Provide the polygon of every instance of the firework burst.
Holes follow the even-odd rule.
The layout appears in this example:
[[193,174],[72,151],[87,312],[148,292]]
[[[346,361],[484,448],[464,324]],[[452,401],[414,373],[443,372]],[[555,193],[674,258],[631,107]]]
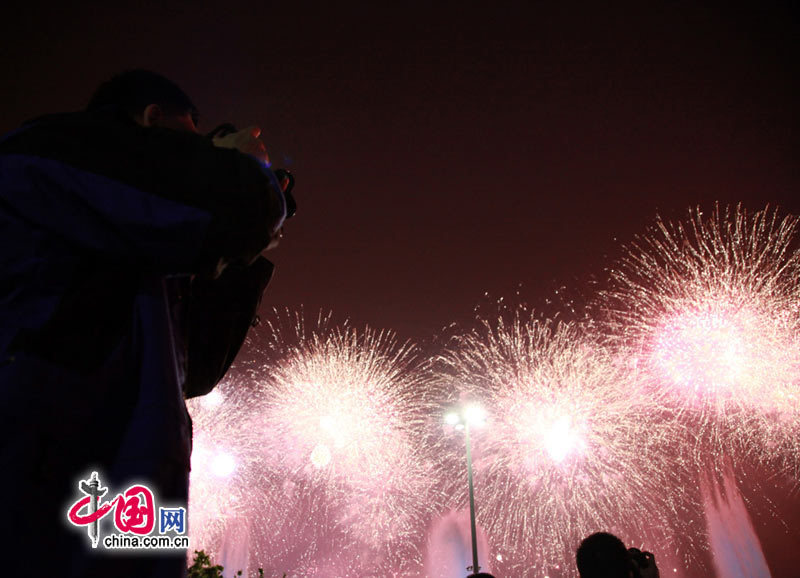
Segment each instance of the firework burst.
[[192,468],[190,484],[189,523],[193,548],[203,548],[210,552],[218,552],[226,530],[232,524],[250,514],[249,490],[258,469],[258,440],[247,431],[246,424],[248,404],[241,401],[242,391],[237,382],[229,381],[222,384],[206,396],[189,400],[187,406],[193,421],[193,437]]
[[[482,322],[478,330],[456,338],[439,367],[439,382],[473,400],[480,400],[488,415],[487,426],[473,432],[478,523],[486,530],[492,547],[491,556],[505,575],[531,576],[573,567],[574,550],[583,537],[600,529],[618,533],[626,542],[664,544],[664,533],[657,535],[653,522],[658,516],[675,518],[674,506],[681,501],[676,492],[666,497],[663,488],[676,485],[669,477],[667,453],[653,451],[670,443],[669,423],[656,419],[660,409],[638,393],[637,374],[578,326],[563,323],[556,325],[517,312],[511,321]],[[463,496],[463,436],[451,436],[446,447],[450,496]]]
[[428,458],[420,444],[422,429],[431,409],[415,363],[415,348],[397,343],[392,334],[365,329],[362,333],[349,326],[329,328],[324,319],[309,331],[298,317],[283,316],[270,326],[268,353],[274,361],[256,372],[255,406],[246,429],[260,441],[259,455],[266,478],[283,480],[270,490],[280,495],[281,510],[256,519],[254,526],[260,533],[257,549],[265,559],[295,557],[294,567],[304,575],[320,575],[335,567],[338,576],[408,572],[419,565],[421,556],[415,547],[437,501],[428,472]]
[[754,453],[774,459],[797,452],[789,440],[796,439],[800,372],[800,255],[790,249],[797,230],[797,219],[789,216],[779,221],[777,211],[765,210],[749,215],[740,208],[716,209],[709,217],[693,210],[687,223],[667,224],[659,218],[655,227],[628,248],[620,267],[611,271],[611,288],[601,295],[601,309],[614,342],[632,347],[643,370],[649,374],[653,392],[664,394],[688,425],[692,423],[697,454],[725,455]]

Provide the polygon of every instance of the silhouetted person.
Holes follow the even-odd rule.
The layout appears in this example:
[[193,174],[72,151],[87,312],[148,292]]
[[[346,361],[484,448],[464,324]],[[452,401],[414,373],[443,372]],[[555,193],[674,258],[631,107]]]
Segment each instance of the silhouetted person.
[[[92,549],[86,527],[70,526],[66,510],[81,496],[77,482],[97,470],[108,502],[136,482],[153,489],[158,506],[187,506],[192,427],[183,398],[208,392],[224,374],[241,344],[273,267],[260,254],[278,241],[288,202],[274,174],[266,166],[267,156],[256,126],[213,140],[197,133],[197,110],[187,95],[169,79],[147,71],[130,71],[101,84],[85,111],[39,117],[0,140],[0,459],[4,469],[0,484],[5,519],[0,531],[5,575],[57,576],[176,577],[185,574],[185,550],[148,555]],[[111,528],[113,512],[100,522]]]
[[576,553],[576,562],[581,578],[659,578],[659,573],[653,554],[649,552],[643,552],[636,548],[626,549],[625,544],[617,537],[607,532],[599,532],[589,536],[582,541]]
[[609,533],[599,532],[589,536],[582,541],[576,553],[576,562],[581,578],[633,578],[633,573],[630,555],[623,542],[617,537]]

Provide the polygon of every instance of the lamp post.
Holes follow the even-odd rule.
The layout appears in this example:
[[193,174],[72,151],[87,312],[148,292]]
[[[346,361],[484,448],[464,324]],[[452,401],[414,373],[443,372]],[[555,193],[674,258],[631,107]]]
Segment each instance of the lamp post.
[[475,507],[470,435],[469,430],[471,425],[480,425],[485,423],[485,412],[479,406],[471,405],[447,413],[445,417],[446,422],[458,428],[463,428],[465,432],[466,452],[467,461],[470,514],[471,539],[472,551],[472,572],[471,576],[478,576],[480,568],[478,561],[476,527]]

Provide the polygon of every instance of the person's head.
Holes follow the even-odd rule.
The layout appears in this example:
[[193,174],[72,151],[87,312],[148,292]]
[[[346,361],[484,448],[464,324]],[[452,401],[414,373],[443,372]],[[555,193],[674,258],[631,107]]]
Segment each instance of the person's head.
[[97,88],[86,108],[87,112],[111,109],[120,111],[142,126],[160,126],[182,131],[197,132],[198,110],[184,91],[173,82],[161,75],[147,70],[137,69],[123,72],[103,83]]
[[581,578],[631,578],[632,570],[630,555],[623,542],[617,537],[609,533],[599,532],[589,536],[582,541],[576,553],[576,561]]

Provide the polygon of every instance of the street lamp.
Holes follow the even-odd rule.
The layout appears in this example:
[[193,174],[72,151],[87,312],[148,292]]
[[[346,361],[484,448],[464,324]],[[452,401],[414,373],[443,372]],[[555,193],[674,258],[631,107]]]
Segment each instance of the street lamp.
[[463,429],[465,433],[469,497],[472,552],[473,562],[471,568],[473,573],[469,576],[478,576],[480,568],[478,564],[477,544],[473,478],[470,437],[469,430],[470,425],[475,426],[484,425],[486,418],[486,413],[480,406],[472,404],[448,412],[445,416],[445,421],[449,424],[454,426],[458,429]]

